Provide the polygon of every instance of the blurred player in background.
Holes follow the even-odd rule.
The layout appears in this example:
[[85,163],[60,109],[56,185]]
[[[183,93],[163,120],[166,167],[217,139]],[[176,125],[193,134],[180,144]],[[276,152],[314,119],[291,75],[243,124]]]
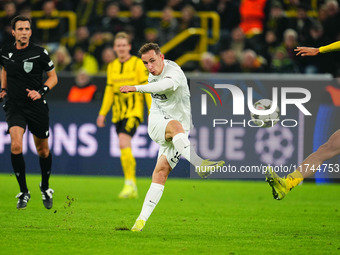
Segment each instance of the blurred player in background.
[[[14,172],[20,187],[20,192],[17,196],[18,200],[17,205],[17,209],[25,209],[31,197],[26,183],[25,168],[25,161],[22,153],[23,147],[23,136],[27,125],[33,136],[39,159],[41,170],[42,179],[40,186],[44,205],[47,209],[51,209],[53,205],[53,190],[49,188],[49,178],[51,173],[52,157],[48,146],[49,128],[49,118],[48,107],[44,95],[57,84],[58,80],[54,69],[54,65],[49,56],[47,50],[31,42],[30,38],[32,34],[31,25],[31,20],[24,16],[18,16],[12,19],[12,34],[15,39],[15,43],[2,47],[0,54],[0,63],[3,67],[1,75],[1,85],[0,100],[7,96],[7,100],[4,107],[8,129],[11,139],[11,160]],[[42,84],[43,71],[47,73],[47,80]]]
[[107,113],[112,109],[112,121],[115,125],[119,140],[119,144],[121,153],[121,163],[125,178],[125,183],[123,188],[118,197],[122,199],[131,198],[136,198],[138,195],[136,181],[136,162],[131,149],[131,140],[141,122],[143,122],[144,112],[144,100],[149,107],[151,104],[151,98],[149,94],[123,94],[118,90],[121,86],[133,84],[147,84],[148,73],[142,61],[138,57],[130,55],[131,45],[129,37],[125,32],[120,32],[115,36],[113,48],[118,57],[108,65],[107,72],[107,83],[101,108],[96,122],[98,127],[104,127]]
[[[158,44],[152,43],[146,43],[139,51],[142,60],[149,72],[149,84],[140,86],[125,86],[120,88],[121,92],[126,93],[130,92],[151,93],[152,97],[152,103],[150,111],[148,126],[148,132],[151,139],[160,145],[157,162],[152,177],[152,183],[146,195],[142,209],[140,214],[131,230],[137,232],[142,230],[146,222],[163,194],[164,186],[169,174],[178,162],[181,156],[185,157],[189,162],[195,166],[199,166],[202,171],[198,171],[199,175],[204,178],[210,175],[210,167],[224,166],[224,161],[214,162],[201,159],[196,153],[190,144],[188,137],[188,133],[192,125],[191,117],[190,94],[186,77],[181,68],[175,62],[168,60],[164,60],[164,56],[161,52]],[[137,95],[140,93],[132,93]]]
[[[290,174],[286,177],[281,178],[274,172],[272,168],[268,167],[266,174],[266,180],[269,184],[271,186],[274,199],[280,200],[283,199],[290,190],[298,185],[305,178],[311,177],[320,168],[324,161],[328,160],[335,156],[340,154],[340,130],[337,130],[329,139],[326,143],[320,146],[317,151],[309,155],[294,172]],[[307,47],[297,47],[295,50],[298,56],[313,56],[334,51],[340,51],[340,41],[338,41],[333,43],[319,48]]]

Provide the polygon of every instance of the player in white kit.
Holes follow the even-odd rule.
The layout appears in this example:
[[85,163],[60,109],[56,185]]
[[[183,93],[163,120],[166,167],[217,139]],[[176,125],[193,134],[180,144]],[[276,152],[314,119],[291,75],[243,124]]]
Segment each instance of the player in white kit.
[[134,231],[142,231],[145,224],[163,194],[164,185],[171,170],[175,167],[181,155],[185,158],[198,169],[202,169],[197,171],[198,175],[205,179],[211,173],[208,169],[212,169],[224,166],[224,161],[212,162],[214,161],[204,160],[198,156],[190,144],[188,137],[188,133],[191,127],[191,118],[190,95],[189,89],[185,75],[181,69],[175,62],[168,60],[164,60],[164,55],[162,54],[158,45],[154,43],[146,43],[139,51],[142,60],[149,72],[149,84],[136,86],[124,86],[119,89],[123,93],[135,92],[146,93],[151,93],[152,99],[148,124],[148,132],[152,140],[160,145],[157,162],[152,177],[152,183],[146,195],[142,209],[140,214],[131,230]]

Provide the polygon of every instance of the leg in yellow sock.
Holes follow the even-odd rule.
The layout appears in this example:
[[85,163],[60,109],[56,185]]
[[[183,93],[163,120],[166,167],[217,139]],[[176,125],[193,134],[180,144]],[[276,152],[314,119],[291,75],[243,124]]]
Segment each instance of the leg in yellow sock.
[[296,170],[295,171],[287,176],[286,181],[286,186],[288,190],[289,191],[303,181],[303,176],[300,171]]
[[135,185],[136,183],[136,162],[134,157],[132,153],[132,151],[130,147],[126,147],[128,148],[121,149],[121,163],[123,170],[125,178],[125,180],[127,180],[132,181]]
[[121,149],[121,163],[125,178],[125,183],[122,191],[120,192],[119,197],[120,198],[124,199],[125,198],[136,198],[138,195],[136,183],[136,162],[134,157],[132,153],[131,147],[126,147],[128,148]]
[[268,167],[266,173],[266,180],[272,188],[273,197],[278,200],[283,199],[288,192],[293,188],[297,186],[303,179],[314,175],[317,169],[322,165],[324,161],[328,160],[335,156],[340,154],[340,129],[331,136],[327,142],[319,147],[317,151],[309,155],[293,173],[288,175],[287,178],[281,178],[275,173],[271,167]]

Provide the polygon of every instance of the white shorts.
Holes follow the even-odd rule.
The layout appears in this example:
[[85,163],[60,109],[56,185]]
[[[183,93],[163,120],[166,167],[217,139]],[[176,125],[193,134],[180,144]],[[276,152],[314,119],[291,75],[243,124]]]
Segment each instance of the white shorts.
[[160,145],[159,151],[158,154],[158,158],[162,155],[166,156],[167,160],[169,164],[172,169],[176,166],[180,158],[180,154],[179,153],[175,148],[171,140],[169,142],[165,140],[165,131],[167,126],[170,121],[175,119],[170,117],[158,114],[153,114],[149,116],[148,129],[148,133],[151,139]]

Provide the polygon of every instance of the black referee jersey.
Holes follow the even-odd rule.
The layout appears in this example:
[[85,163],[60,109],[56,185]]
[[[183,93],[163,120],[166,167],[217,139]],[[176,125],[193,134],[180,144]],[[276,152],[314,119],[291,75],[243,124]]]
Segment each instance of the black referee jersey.
[[54,65],[48,54],[47,50],[40,46],[31,42],[30,41],[28,47],[19,50],[15,48],[15,44],[5,45],[0,51],[0,63],[5,69],[7,73],[7,101],[18,104],[28,102],[27,92],[26,89],[34,90],[38,91],[43,85],[43,73],[44,71],[48,72],[54,69]]

